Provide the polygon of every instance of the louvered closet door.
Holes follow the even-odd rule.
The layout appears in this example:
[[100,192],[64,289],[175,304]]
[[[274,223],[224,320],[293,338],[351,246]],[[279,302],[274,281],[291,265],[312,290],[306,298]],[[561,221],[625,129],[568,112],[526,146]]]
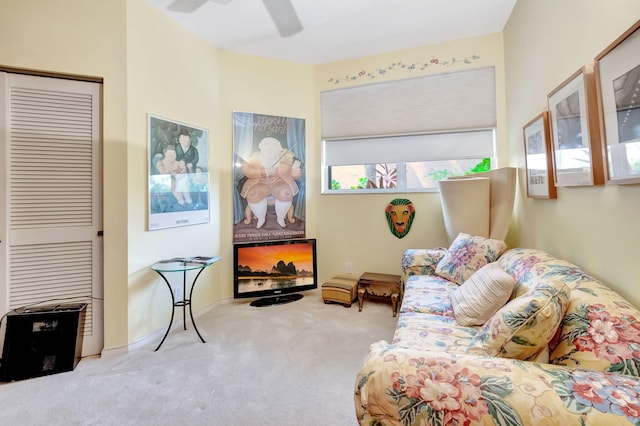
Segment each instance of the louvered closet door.
[[102,190],[101,173],[102,151],[100,124],[101,115],[100,84],[96,83],[11,74],[3,74],[3,82],[6,131],[2,140],[7,162],[4,190],[6,232],[2,244],[5,282],[4,303],[8,310],[27,305],[82,302],[89,303],[83,327],[83,356],[101,353],[103,345],[103,324],[102,239],[99,233],[102,228]]

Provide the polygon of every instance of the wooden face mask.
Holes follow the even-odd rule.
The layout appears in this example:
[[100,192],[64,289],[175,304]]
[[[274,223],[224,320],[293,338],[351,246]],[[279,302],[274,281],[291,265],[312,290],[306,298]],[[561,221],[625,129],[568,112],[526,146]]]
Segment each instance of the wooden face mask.
[[403,238],[410,230],[415,214],[415,208],[411,200],[398,198],[393,200],[386,206],[385,213],[390,230],[392,234],[399,238]]

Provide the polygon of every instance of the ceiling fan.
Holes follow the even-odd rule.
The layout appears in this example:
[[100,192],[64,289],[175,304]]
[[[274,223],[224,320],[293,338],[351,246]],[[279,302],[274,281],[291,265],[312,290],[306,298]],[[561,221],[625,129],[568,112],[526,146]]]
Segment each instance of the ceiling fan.
[[[303,31],[303,26],[290,0],[262,0],[281,37],[288,37]],[[222,5],[230,3],[233,0],[175,0],[167,6],[167,9],[175,12],[190,13],[194,12],[208,1]]]

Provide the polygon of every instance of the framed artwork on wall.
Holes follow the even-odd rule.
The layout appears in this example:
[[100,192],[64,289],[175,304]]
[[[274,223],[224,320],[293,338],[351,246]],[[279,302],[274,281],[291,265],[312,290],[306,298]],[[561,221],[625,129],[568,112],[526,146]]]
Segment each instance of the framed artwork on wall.
[[550,131],[553,148],[552,153],[555,181],[555,186],[578,186],[599,185],[604,183],[604,172],[602,162],[601,142],[598,116],[597,99],[593,65],[586,65],[568,78],[548,95],[548,108],[550,116]]
[[306,238],[306,197],[305,172],[306,150],[305,142],[306,132],[305,119],[243,112],[233,112],[233,244],[237,243]]
[[599,115],[603,136],[603,154],[605,162],[604,170],[607,183],[618,184],[640,183],[640,54],[640,20],[630,28],[595,58],[595,70],[597,91],[599,98]]
[[526,124],[523,128],[523,132],[525,153],[525,167],[527,183],[527,196],[531,198],[536,198],[553,199],[557,198],[557,193],[554,181],[553,167],[549,126],[549,115],[548,111],[544,111]]
[[210,221],[209,184],[210,180],[208,164],[209,152],[208,130],[148,114],[147,119],[148,141],[148,187],[149,201],[148,229],[153,230],[205,223]]

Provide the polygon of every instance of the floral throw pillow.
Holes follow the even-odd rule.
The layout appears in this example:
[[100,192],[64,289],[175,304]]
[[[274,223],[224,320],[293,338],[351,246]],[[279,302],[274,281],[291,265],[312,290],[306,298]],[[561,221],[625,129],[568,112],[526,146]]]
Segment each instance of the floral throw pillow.
[[467,349],[467,353],[523,360],[533,360],[549,343],[553,338],[563,318],[569,303],[569,296],[570,290],[567,285],[561,282],[545,283],[540,284],[525,294],[512,300],[494,314],[480,329]]
[[460,233],[453,242],[446,253],[436,266],[436,275],[440,276],[450,281],[461,284],[474,274],[478,270],[487,264],[496,261],[499,257],[507,248],[506,244],[502,241]]

